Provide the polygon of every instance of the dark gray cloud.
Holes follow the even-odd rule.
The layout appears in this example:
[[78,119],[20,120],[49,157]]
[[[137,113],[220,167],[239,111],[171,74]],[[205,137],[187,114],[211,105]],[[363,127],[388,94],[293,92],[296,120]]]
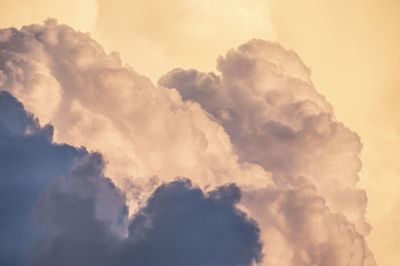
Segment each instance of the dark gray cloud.
[[129,228],[129,237],[121,257],[128,257],[138,265],[162,265],[179,266],[190,265],[197,266],[252,265],[252,261],[260,261],[261,245],[259,241],[259,230],[254,221],[250,221],[243,212],[239,211],[234,205],[240,200],[240,192],[238,186],[230,185],[220,187],[206,194],[200,189],[192,186],[190,180],[184,179],[160,186],[151,197],[146,206],[136,215]]
[[[227,185],[205,194],[201,189],[194,187],[188,179],[180,179],[174,182],[162,185],[156,189],[145,206],[134,216],[129,225],[127,235],[111,232],[112,217],[123,233],[127,214],[123,198],[115,187],[102,173],[103,163],[100,154],[92,154],[74,167],[68,179],[62,177],[55,179],[52,183],[41,195],[35,213],[42,225],[53,229],[38,248],[33,265],[147,265],[151,266],[166,265],[176,266],[193,265],[203,266],[216,265],[252,265],[252,261],[261,261],[261,246],[258,226],[234,206],[240,199],[240,189],[234,185]],[[114,210],[113,215],[103,217],[99,216],[100,210],[110,210]],[[98,199],[107,197],[108,207]],[[113,202],[113,207],[108,202]]]
[[120,248],[128,213],[124,198],[114,185],[110,179],[103,177],[104,162],[102,157],[99,153],[94,153],[77,162],[71,171],[68,178],[64,176],[57,177],[51,183],[41,194],[35,208],[34,214],[35,222],[40,228],[44,228],[46,232],[42,235],[40,243],[35,248],[32,260],[32,265],[113,265],[114,251]]
[[0,212],[1,216],[0,223],[0,265],[23,265],[23,255],[33,244],[36,237],[33,231],[30,217],[33,206],[39,194],[55,176],[67,174],[75,159],[82,156],[87,152],[83,149],[79,149],[66,145],[52,144],[53,127],[49,125],[41,127],[37,119],[25,111],[21,103],[6,91],[0,91]]

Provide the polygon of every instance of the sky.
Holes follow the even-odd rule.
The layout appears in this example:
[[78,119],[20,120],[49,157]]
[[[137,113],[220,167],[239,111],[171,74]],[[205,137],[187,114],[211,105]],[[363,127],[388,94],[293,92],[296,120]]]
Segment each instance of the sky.
[[[0,37],[0,86],[11,94],[1,94],[5,106],[14,106],[12,110],[2,107],[3,137],[7,148],[31,158],[29,147],[43,140],[48,148],[39,153],[48,167],[29,162],[34,174],[21,173],[11,167],[1,174],[16,179],[45,177],[27,194],[38,199],[35,207],[25,205],[21,195],[21,207],[7,222],[20,221],[16,230],[28,233],[14,241],[2,259],[13,262],[10,254],[27,253],[30,263],[40,265],[55,264],[73,254],[78,261],[64,263],[100,263],[90,256],[105,247],[107,256],[99,261],[125,264],[123,260],[158,265],[151,258],[132,254],[181,254],[163,259],[174,265],[187,262],[189,256],[193,265],[252,265],[346,265],[388,265],[399,261],[400,195],[397,190],[400,179],[400,121],[397,115],[400,81],[396,72],[399,68],[399,2],[394,0],[306,1],[281,0],[219,1],[114,1],[98,0],[65,2],[56,0],[17,1],[1,0],[0,5],[0,27],[18,30],[2,30]],[[217,222],[207,221],[199,225],[169,210],[176,197],[187,198],[187,205],[182,207],[190,217],[201,212],[222,216],[216,220],[233,222],[224,229]],[[170,238],[168,225],[156,217],[166,217],[186,224],[179,243],[167,251],[162,248]],[[226,240],[226,247],[204,262],[204,252],[216,252],[201,248],[217,233]],[[59,232],[29,232],[29,221],[37,213],[46,213],[38,224],[55,226]],[[67,209],[77,203],[88,216],[84,223],[63,216],[59,209]],[[209,223],[214,231],[194,242],[189,234]],[[85,254],[63,249],[63,245],[70,242],[92,247]],[[80,240],[72,237],[86,227],[94,228]],[[67,160],[49,161],[55,152],[69,156]],[[154,215],[155,227],[150,230],[143,219]],[[28,162],[7,156],[2,158],[16,165]],[[7,116],[13,115],[17,105],[22,118],[10,120]],[[19,196],[25,188],[16,185],[11,185]],[[171,193],[163,207],[157,200]],[[79,189],[79,182],[83,182],[90,193]],[[71,202],[68,198],[78,196],[83,202]],[[3,205],[1,211],[10,212],[10,206]],[[37,238],[48,244],[39,247]],[[187,245],[189,253],[178,252]],[[9,227],[6,221],[2,227],[2,233]],[[93,164],[98,171],[84,168]],[[5,192],[8,183],[0,183]],[[34,23],[41,25],[19,28]],[[174,180],[176,176],[190,178]]]

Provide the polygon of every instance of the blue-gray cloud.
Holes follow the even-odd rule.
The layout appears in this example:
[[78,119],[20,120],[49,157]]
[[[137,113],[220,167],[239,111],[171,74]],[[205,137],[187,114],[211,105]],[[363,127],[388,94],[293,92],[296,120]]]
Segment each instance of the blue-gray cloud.
[[121,258],[127,257],[138,265],[144,265],[155,266],[159,265],[174,266],[182,266],[186,265],[199,266],[252,265],[252,261],[261,261],[261,245],[259,241],[259,230],[254,221],[250,221],[243,212],[237,209],[235,205],[240,199],[240,189],[235,185],[227,185],[216,189],[207,194],[200,189],[193,186],[189,180],[183,179],[159,187],[148,201],[147,206],[140,211],[132,222],[129,228],[130,234]]
[[[113,218],[123,232],[126,216],[124,200],[110,180],[104,177],[102,169],[104,164],[100,154],[92,154],[74,167],[68,179],[61,177],[57,178],[41,195],[35,211],[35,216],[39,217],[42,225],[54,230],[44,240],[44,247],[40,246],[33,261],[35,265],[76,265],[115,265],[182,266],[191,265],[195,266],[226,265],[250,266],[255,261],[261,261],[261,244],[259,240],[259,229],[255,222],[247,218],[245,214],[235,207],[240,198],[240,189],[234,185],[223,186],[206,194],[200,189],[193,186],[190,180],[182,179],[162,185],[156,189],[146,204],[133,218],[130,222],[126,236],[116,234],[110,230]],[[98,215],[111,209],[119,211],[111,216]],[[107,202],[114,202],[106,207],[100,198],[108,198]]]
[[33,207],[39,194],[53,178],[59,175],[66,175],[76,159],[82,156],[87,152],[83,149],[79,149],[66,145],[52,143],[53,128],[49,125],[41,127],[37,119],[25,111],[21,103],[6,91],[0,91],[0,212],[1,216],[0,223],[0,265],[23,265],[23,256],[33,244],[35,239],[30,218]]

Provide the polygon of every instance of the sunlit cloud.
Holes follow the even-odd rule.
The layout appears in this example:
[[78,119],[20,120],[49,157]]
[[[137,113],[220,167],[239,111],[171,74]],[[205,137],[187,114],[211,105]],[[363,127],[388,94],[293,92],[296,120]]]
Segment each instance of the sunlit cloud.
[[[97,152],[75,160],[75,166],[48,179],[46,187],[37,195],[34,220],[46,229],[29,259],[38,265],[87,264],[109,264],[124,265],[130,262],[159,265],[154,253],[174,265],[250,265],[254,262],[260,265],[302,265],[319,264],[375,266],[374,258],[364,239],[370,228],[364,217],[367,201],[365,192],[357,188],[361,146],[358,135],[336,120],[331,105],[316,90],[310,78],[310,71],[296,54],[275,43],[261,40],[252,40],[226,53],[217,60],[216,71],[207,73],[196,70],[175,69],[165,74],[156,85],[149,79],[123,64],[118,54],[105,52],[101,45],[88,35],[48,19],[43,25],[26,26],[21,29],[4,29],[0,31],[0,57],[2,88],[17,96],[27,110],[37,115],[42,123],[51,123],[54,127],[54,140]],[[177,245],[167,246],[173,231]],[[204,220],[199,224],[192,218],[197,215]],[[222,241],[214,249],[209,241]],[[164,219],[178,222],[172,227]],[[20,134],[23,138],[29,136],[29,130]],[[180,175],[190,179],[177,179]],[[45,161],[44,166],[53,166]]]

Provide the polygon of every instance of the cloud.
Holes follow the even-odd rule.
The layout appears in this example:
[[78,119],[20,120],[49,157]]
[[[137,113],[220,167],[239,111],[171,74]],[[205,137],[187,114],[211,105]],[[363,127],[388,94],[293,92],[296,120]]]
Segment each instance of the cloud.
[[312,265],[356,265],[371,266],[375,265],[374,256],[368,247],[364,237],[357,230],[354,224],[350,222],[343,214],[331,211],[327,205],[324,198],[319,195],[314,187],[304,183],[293,188],[262,188],[243,192],[242,204],[247,207],[249,212],[262,229],[263,251],[265,255],[262,265],[297,265],[301,266]]
[[[86,34],[80,33],[65,25],[58,25],[54,20],[49,20],[43,25],[30,25],[19,30],[13,29],[3,29],[0,33],[3,37],[0,43],[0,63],[3,79],[3,89],[14,93],[25,105],[28,110],[37,114],[45,122],[51,122],[55,127],[55,139],[76,146],[84,146],[91,150],[102,152],[109,163],[106,172],[117,184],[125,178],[148,178],[158,174],[164,180],[172,180],[177,176],[188,176],[201,185],[221,185],[227,182],[237,182],[233,178],[243,183],[268,182],[269,177],[261,167],[250,163],[239,164],[228,135],[220,125],[210,119],[207,113],[197,104],[182,101],[178,92],[161,87],[154,86],[150,80],[140,75],[127,66],[123,66],[119,57],[115,54],[106,54],[101,46]],[[37,80],[37,86],[32,85]]]
[[189,180],[183,179],[158,187],[143,208],[129,222],[127,208],[124,196],[111,180],[104,176],[104,160],[99,153],[88,154],[83,148],[79,150],[71,146],[52,143],[52,126],[40,127],[38,120],[24,110],[23,105],[7,92],[0,91],[0,132],[1,146],[0,159],[1,169],[0,190],[2,197],[0,208],[3,217],[0,228],[2,237],[0,258],[1,264],[26,265],[27,261],[33,265],[129,265],[134,264],[161,265],[251,265],[252,261],[261,259],[261,244],[259,240],[259,230],[255,222],[248,219],[245,214],[235,207],[240,198],[239,187],[232,185],[221,187],[206,194],[200,189],[192,185]]
[[112,182],[103,176],[103,167],[104,162],[100,154],[90,154],[74,166],[68,177],[62,176],[58,177],[41,193],[34,210],[35,224],[46,230],[39,243],[35,248],[31,260],[31,265],[110,265],[110,252],[113,248],[117,248],[123,235],[127,219],[127,208],[123,197]]
[[[146,205],[133,218],[129,225],[127,236],[114,234],[110,230],[110,226],[119,221],[122,229],[127,216],[126,207],[123,198],[111,181],[103,176],[102,169],[104,163],[99,154],[92,154],[75,166],[68,179],[62,177],[55,179],[52,183],[41,195],[35,210],[35,214],[46,228],[54,228],[55,233],[44,240],[33,263],[35,265],[165,265],[252,265],[252,261],[260,261],[261,244],[259,240],[259,230],[255,222],[248,219],[245,214],[235,207],[240,198],[240,190],[234,185],[224,186],[205,194],[201,189],[194,187],[188,179],[181,179],[158,187],[149,199]],[[112,211],[111,215],[103,215],[104,211]],[[113,223],[110,217],[115,217]]]
[[[96,153],[78,161],[68,177],[58,177],[42,192],[36,208],[38,223],[49,230],[39,246],[34,262],[39,265],[86,264],[122,264],[129,261],[154,265],[161,263],[211,265],[250,265],[254,259],[259,265],[336,265],[367,266],[376,265],[364,239],[370,228],[364,217],[367,200],[365,192],[357,188],[361,144],[357,135],[335,119],[332,107],[316,90],[311,82],[310,71],[294,52],[288,51],[277,44],[258,40],[250,41],[218,59],[218,73],[203,73],[196,70],[175,69],[160,79],[160,86],[154,86],[150,80],[122,64],[118,54],[106,54],[101,46],[87,35],[50,20],[43,25],[33,25],[21,28],[0,30],[0,63],[2,88],[15,93],[28,109],[55,125],[55,139],[103,153],[104,159]],[[177,176],[188,176],[198,188],[185,179],[169,183]],[[214,243],[216,234],[224,245]],[[259,236],[263,244],[261,256]],[[188,257],[196,259],[187,263]]]
[[193,186],[189,180],[183,179],[159,187],[150,198],[147,204],[135,217],[129,228],[130,234],[128,238],[127,246],[132,247],[133,253],[130,249],[125,248],[123,257],[128,256],[138,264],[146,265],[252,265],[252,261],[260,261],[261,244],[259,240],[259,229],[255,222],[248,220],[244,213],[235,208],[236,203],[240,201],[240,192],[238,187],[232,184],[217,188],[206,194],[200,189]]
[[364,217],[367,200],[365,192],[355,187],[359,179],[358,173],[361,168],[360,153],[362,147],[358,135],[347,128],[335,119],[331,106],[316,90],[310,80],[310,70],[305,66],[294,52],[283,49],[279,44],[258,40],[253,40],[217,59],[220,74],[199,72],[195,70],[176,69],[161,77],[159,83],[167,87],[178,89],[184,100],[197,102],[221,124],[229,135],[241,160],[258,164],[268,171],[272,172],[277,183],[287,182],[285,177],[305,177],[317,187],[319,193],[326,199],[328,204],[333,210],[342,212],[357,225],[357,229],[364,233],[369,232],[369,225],[364,222]]
[[0,204],[0,211],[2,218],[0,222],[0,265],[23,265],[23,254],[28,253],[38,235],[33,232],[30,216],[33,206],[39,194],[53,178],[59,175],[67,174],[75,159],[82,157],[87,152],[83,149],[78,149],[68,145],[52,143],[53,126],[49,125],[41,127],[37,119],[31,114],[26,112],[21,103],[6,91],[0,91],[0,193],[1,197]]
[[[322,95],[318,93],[311,82],[310,71],[293,51],[287,51],[278,44],[259,40],[253,40],[219,58],[217,68],[221,73],[203,73],[196,70],[174,69],[159,79],[159,84],[179,91],[184,100],[199,103],[228,133],[240,160],[261,165],[266,170],[272,173],[276,187],[248,192],[255,200],[243,204],[257,220],[264,232],[265,254],[273,254],[265,258],[273,265],[288,265],[294,261],[296,265],[309,265],[313,263],[337,265],[374,265],[373,256],[366,246],[363,236],[369,233],[370,227],[364,218],[367,202],[366,192],[357,188],[358,173],[361,168],[360,153],[362,145],[357,135],[335,119],[332,108]],[[310,211],[315,201],[319,203],[321,210],[317,212]],[[313,196],[309,195],[309,189],[303,191],[303,183],[313,188]],[[277,239],[272,246],[268,244],[269,237]],[[277,195],[277,199],[270,201],[268,194]],[[266,212],[269,208],[273,208],[270,218]],[[352,233],[342,234],[343,227]],[[277,219],[277,224],[271,224],[272,219]],[[325,228],[315,232],[315,228]],[[333,237],[339,233],[341,237]]]

